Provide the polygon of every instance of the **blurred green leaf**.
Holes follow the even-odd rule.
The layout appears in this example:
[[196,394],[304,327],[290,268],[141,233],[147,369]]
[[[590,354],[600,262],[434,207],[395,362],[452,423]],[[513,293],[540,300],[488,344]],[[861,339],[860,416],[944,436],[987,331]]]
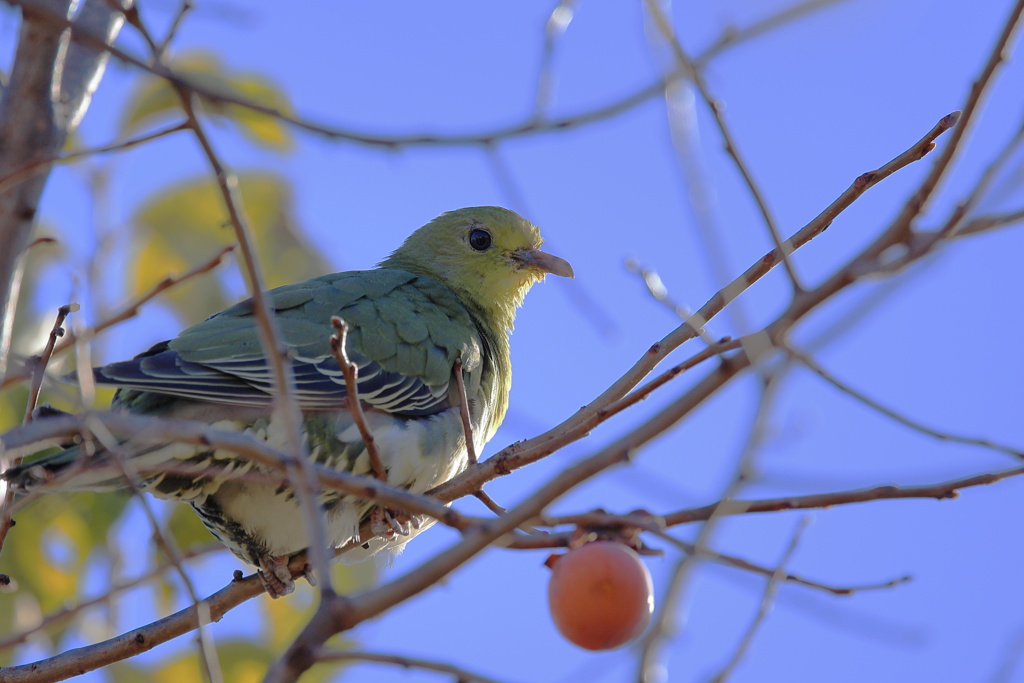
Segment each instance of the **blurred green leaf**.
[[146,666],[140,666],[129,660],[117,663],[106,668],[106,672],[113,683],[136,683],[144,680],[150,683],[177,683],[181,681],[200,681],[204,680],[194,649],[190,648],[170,657],[166,658],[156,665]]
[[[141,296],[170,274],[181,274],[210,258],[218,248],[234,243],[234,232],[228,226],[228,219],[219,190],[213,182],[204,178],[179,184],[142,205],[132,220],[136,228],[133,234],[135,255],[128,270],[129,290],[136,296]],[[327,264],[305,240],[295,226],[290,188],[283,180],[272,174],[244,174],[239,176],[239,189],[268,287],[304,280],[329,271]],[[234,298],[227,295],[214,273],[206,273],[169,291],[165,296],[185,323],[194,323],[234,302]]]
[[[14,593],[0,593],[0,633],[8,634],[29,628],[42,616],[82,599],[87,562],[98,554],[105,553],[107,533],[111,525],[124,512],[129,496],[116,494],[79,493],[44,495],[16,515],[17,526],[11,530],[0,558],[0,572],[9,574],[19,585]],[[70,627],[74,625],[73,621],[58,624],[47,629],[47,633],[56,641]],[[36,611],[34,617],[28,611]]]
[[[257,103],[284,113],[290,113],[291,109],[285,94],[268,79],[258,74],[250,73],[228,73],[213,54],[195,53],[175,60],[170,66],[180,76],[211,91]],[[167,119],[183,118],[179,97],[174,89],[166,80],[147,75],[129,99],[122,118],[122,130],[125,136],[148,124]],[[287,127],[278,119],[246,108],[200,97],[200,105],[208,115],[232,121],[239,126],[240,132],[255,144],[278,151],[289,151],[294,145]]]
[[176,504],[171,507],[170,514],[165,524],[165,529],[171,540],[180,551],[186,552],[209,544],[216,539],[201,522],[190,506],[183,504]]
[[[106,669],[112,683],[134,683],[144,680],[150,683],[178,683],[182,681],[200,681],[204,679],[198,654],[194,646],[153,665],[142,666],[130,660],[115,664]],[[262,680],[273,661],[280,653],[261,644],[239,639],[233,639],[217,643],[216,649],[224,680],[233,683],[257,683]],[[319,666],[301,677],[304,682],[317,683],[324,680],[336,667]]]

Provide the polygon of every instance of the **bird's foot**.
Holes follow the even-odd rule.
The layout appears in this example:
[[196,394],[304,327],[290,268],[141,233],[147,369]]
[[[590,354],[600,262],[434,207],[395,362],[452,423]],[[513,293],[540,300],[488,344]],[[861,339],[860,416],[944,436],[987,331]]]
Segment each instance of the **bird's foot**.
[[401,520],[390,510],[384,507],[375,507],[371,513],[370,520],[371,531],[378,536],[389,538],[397,535],[408,536],[411,532],[411,528],[408,520]]
[[307,563],[304,566],[302,575],[311,587],[316,587],[318,583],[313,572],[311,564]]
[[265,556],[260,558],[259,565],[259,576],[264,589],[272,598],[277,599],[294,591],[295,585],[288,567],[289,556],[270,557]]

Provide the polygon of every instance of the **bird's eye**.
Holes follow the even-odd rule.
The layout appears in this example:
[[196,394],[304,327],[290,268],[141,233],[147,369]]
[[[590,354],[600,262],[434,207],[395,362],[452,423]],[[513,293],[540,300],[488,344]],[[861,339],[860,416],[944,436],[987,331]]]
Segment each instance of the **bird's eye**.
[[491,234],[487,231],[479,228],[474,228],[469,235],[469,243],[472,248],[478,251],[483,251],[489,248],[492,242]]

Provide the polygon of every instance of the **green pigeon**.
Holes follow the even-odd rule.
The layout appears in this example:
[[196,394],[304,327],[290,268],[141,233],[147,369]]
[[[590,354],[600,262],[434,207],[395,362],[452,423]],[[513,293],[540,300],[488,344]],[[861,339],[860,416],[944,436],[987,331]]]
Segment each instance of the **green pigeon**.
[[[480,453],[506,416],[511,379],[509,337],[517,310],[529,289],[548,273],[573,278],[571,264],[542,250],[539,228],[512,211],[498,207],[475,207],[446,212],[416,231],[376,269],[335,273],[271,290],[267,297],[280,332],[289,349],[309,457],[326,467],[362,475],[373,475],[366,448],[347,405],[346,381],[330,345],[332,315],[348,323],[347,354],[358,367],[357,392],[389,483],[420,494],[450,479],[467,467],[467,448],[455,371],[460,362],[475,450]],[[112,403],[114,411],[206,421],[216,428],[246,431],[280,449],[288,448],[284,428],[272,412],[273,378],[262,350],[252,301],[243,301],[128,360],[92,369],[97,383],[119,386]],[[258,567],[267,591],[276,598],[295,588],[287,567],[288,557],[309,547],[310,538],[294,491],[266,477],[262,466],[233,453],[183,444],[168,444],[130,453],[140,488],[158,497],[189,503],[207,528],[239,558]],[[2,474],[16,492],[114,489],[126,485],[107,468],[91,468],[81,462],[60,476],[60,470],[80,460],[77,446]],[[321,493],[328,540],[334,548],[359,538],[359,526],[376,512],[375,504],[336,492]],[[412,534],[378,535],[359,550],[362,558],[384,550],[397,553]],[[104,464],[102,452],[89,463]]]

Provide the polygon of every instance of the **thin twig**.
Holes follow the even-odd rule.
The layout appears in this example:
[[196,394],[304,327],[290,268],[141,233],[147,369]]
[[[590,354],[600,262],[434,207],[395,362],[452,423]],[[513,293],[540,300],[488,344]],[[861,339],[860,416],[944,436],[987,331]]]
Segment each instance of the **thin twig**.
[[238,243],[257,324],[257,335],[272,374],[275,418],[282,421],[291,457],[288,461],[288,479],[294,490],[310,536],[309,558],[313,570],[320,578],[318,586],[322,595],[334,594],[326,549],[328,537],[322,508],[318,504],[317,482],[308,461],[308,453],[302,430],[302,416],[293,392],[294,376],[288,349],[275,322],[263,283],[262,270],[256,257],[251,231],[243,212],[237,177],[225,168],[215,151],[197,115],[193,92],[177,86],[180,102],[188,118],[191,130],[203,151],[215,176]]
[[120,443],[99,421],[93,420],[89,427],[91,432],[111,457],[131,494],[138,500],[152,531],[153,539],[171,564],[180,578],[190,598],[197,609],[199,657],[207,680],[211,683],[222,683],[224,679],[216,649],[212,641],[209,626],[211,622],[208,605],[201,600],[193,582],[185,568],[183,555],[174,541],[165,534],[149,502],[138,483],[141,477],[134,470],[132,459],[122,452]]
[[960,229],[951,236],[957,238],[972,235],[1011,225],[1019,222],[1024,221],[1024,209],[1000,214],[979,216],[969,221]]
[[666,527],[707,519],[715,511],[721,515],[732,515],[808,509],[825,509],[835,506],[882,500],[909,499],[926,499],[943,500],[957,498],[961,489],[994,484],[1008,478],[1024,475],[1024,466],[1004,471],[979,474],[938,483],[913,486],[885,485],[825,493],[754,500],[721,501],[701,507],[684,509],[664,515]]
[[490,510],[499,516],[506,513],[507,509],[502,506],[492,499],[487,493],[482,490],[473,493],[473,495],[479,500]]
[[[0,652],[25,642],[38,633],[52,626],[60,624],[72,618],[83,611],[95,606],[109,603],[117,595],[135,587],[158,578],[172,568],[171,562],[166,562],[136,577],[112,583],[101,595],[72,604],[68,604],[53,612],[42,617],[33,627],[11,636],[0,642]],[[225,550],[225,546],[217,541],[202,547],[182,553],[182,560],[189,560]]]
[[[716,508],[703,523],[691,551],[673,567],[662,601],[661,607],[641,642],[637,666],[639,681],[649,681],[653,670],[658,667],[665,641],[677,628],[675,619],[676,607],[681,602],[688,579],[692,574],[701,558],[716,553],[710,549],[710,540],[722,516]],[[742,450],[739,455],[733,476],[723,492],[720,503],[726,503],[734,498],[747,480],[757,454],[762,443],[772,397],[778,384],[776,375],[768,375],[761,385],[756,412]],[[749,357],[744,351],[744,357]]]
[[779,12],[740,29],[727,30],[709,46],[695,56],[693,61],[696,66],[701,67],[724,52],[752,39],[771,32],[780,27],[803,17],[845,1],[846,0],[810,0],[785,9]]
[[940,431],[913,420],[882,404],[838,379],[808,355],[787,347],[786,352],[791,356],[837,389],[874,410],[914,430],[943,441],[990,449],[1006,454],[1018,459],[1024,459],[1024,450],[1014,448],[996,443],[988,439],[962,436]]
[[743,346],[744,338],[732,339],[728,337],[724,337],[688,359],[666,371],[654,379],[611,404],[601,412],[602,417],[609,417],[647,399],[653,391],[663,386],[683,373],[712,358],[733,350],[739,349]]
[[186,16],[193,7],[192,3],[188,0],[183,0],[180,7],[173,20],[163,40],[158,43],[154,56],[156,62],[162,62],[170,44],[179,31]]
[[[30,359],[32,379],[23,419],[23,424],[31,421],[33,412],[37,404],[46,368],[55,350],[57,339],[65,335],[63,324],[66,317],[72,312],[76,312],[80,308],[78,304],[73,303],[63,305],[59,307],[54,324],[49,334],[47,342],[41,354]],[[2,535],[0,535],[0,548],[2,548]]]
[[982,71],[973,83],[963,107],[959,122],[943,150],[935,160],[934,164],[910,200],[906,202],[901,212],[887,229],[882,241],[887,242],[886,248],[894,241],[906,241],[911,235],[913,222],[922,211],[948,170],[975,115],[978,111],[983,97],[994,77],[996,70],[1005,59],[1024,10],[1024,0],[1018,0],[1003,25],[1003,30],[993,45]]
[[462,364],[461,359],[456,359],[454,363],[453,372],[455,379],[460,402],[460,416],[463,428],[464,436],[466,443],[468,463],[472,466],[477,464],[477,456],[473,436],[473,430],[470,417],[470,407],[464,381]]
[[[466,443],[468,464],[472,466],[478,463],[474,440],[474,435],[470,415],[470,406],[464,380],[462,360],[457,358],[454,363],[453,372],[460,401],[460,416]],[[491,498],[491,496],[481,489],[472,494],[490,510],[499,516],[505,513],[506,509]]]
[[[122,322],[137,316],[144,305],[164,292],[196,277],[211,271],[223,263],[225,257],[235,249],[237,245],[230,245],[221,249],[211,258],[180,276],[167,276],[145,294],[126,305],[97,324],[84,334],[91,338]],[[75,332],[69,331],[55,347],[53,353],[58,354],[72,347],[80,338]],[[0,385],[2,389],[15,382],[25,379],[29,376],[28,363],[25,368],[4,378]]]
[[804,517],[798,525],[775,570],[766,585],[758,611],[729,661],[721,671],[712,679],[712,683],[723,683],[735,669],[749,648],[758,629],[765,619],[772,606],[779,587],[787,575],[785,568],[794,554],[800,539],[809,522],[810,517]]
[[499,683],[496,679],[466,670],[457,666],[429,660],[402,655],[353,651],[346,651],[321,649],[314,656],[317,661],[322,662],[340,661],[345,662],[368,662],[393,665],[406,669],[419,669],[436,672],[453,676],[460,683]]
[[373,436],[368,426],[358,393],[358,367],[349,359],[347,351],[347,337],[349,326],[343,319],[337,316],[331,316],[331,324],[335,332],[330,339],[330,349],[339,364],[344,377],[347,395],[346,405],[358,429],[366,449],[372,474],[378,480],[387,482],[387,471],[382,461]]
[[963,223],[964,218],[974,209],[984,196],[999,172],[1012,157],[1024,140],[1024,120],[1013,137],[1000,147],[999,152],[981,175],[968,195],[956,206],[939,231],[941,237],[947,238],[956,234],[958,229]]
[[[713,318],[729,304],[778,264],[781,259],[780,250],[772,250],[759,259],[742,274],[716,293],[691,317],[692,323],[684,323],[649,348],[628,371],[585,407],[555,427],[542,434],[504,449],[430,492],[446,502],[480,489],[490,480],[542,459],[559,448],[588,434],[592,428],[601,422],[602,411],[625,395],[642,381],[657,365],[682,344],[695,337],[700,326]],[[943,118],[923,137],[903,152],[876,170],[861,174],[836,200],[786,241],[787,248],[799,249],[826,230],[837,216],[872,187],[897,171],[922,158],[935,146],[933,141],[957,123],[958,115],[954,113]],[[807,311],[853,281],[845,270],[811,293],[799,298],[778,321],[777,329],[790,325]]]
[[235,105],[277,119],[302,130],[330,139],[389,149],[411,146],[450,146],[487,145],[494,141],[569,129],[608,119],[636,108],[662,92],[664,79],[641,88],[608,104],[568,116],[554,118],[539,122],[532,117],[521,123],[464,135],[440,135],[424,134],[385,136],[315,123],[273,107],[264,105],[233,94],[220,92],[178,74],[164,64],[147,62],[103,41],[102,37],[95,35],[72,20],[46,6],[32,0],[8,0],[9,4],[26,9],[42,17],[57,28],[73,28],[77,40],[105,51],[118,60],[165,80],[174,87],[183,89],[211,102],[226,105]]
[[533,118],[539,121],[543,120],[547,109],[552,99],[554,89],[555,79],[553,66],[555,49],[559,39],[564,35],[574,16],[574,6],[577,0],[559,0],[558,4],[550,14],[545,22],[543,43],[538,70]]
[[[27,401],[23,423],[27,424],[31,419],[39,395],[46,366],[52,355],[57,338],[64,334],[63,324],[66,317],[72,312],[78,310],[78,304],[66,304],[59,308],[45,348],[40,356],[36,358],[32,364],[32,383]],[[0,506],[0,552],[2,552],[7,537],[14,524],[13,516],[14,498],[14,492],[9,486],[4,488],[3,502]],[[0,471],[4,471],[10,467],[20,464],[21,458],[16,456],[9,463],[0,450]]]
[[[272,471],[287,474],[290,456],[270,446],[264,441],[242,432],[216,429],[204,422],[169,418],[104,412],[86,412],[80,415],[55,416],[10,430],[0,436],[0,452],[19,453],[37,451],[54,441],[89,435],[88,426],[96,419],[110,432],[125,442],[122,448],[173,443],[186,443],[206,449],[227,451],[256,462]],[[470,525],[462,520],[463,516],[434,499],[405,490],[371,478],[325,467],[312,463],[318,484],[326,488],[339,491],[360,499],[379,502],[390,507],[429,516],[455,528],[463,528]],[[60,483],[79,472],[72,466],[47,482],[49,486],[59,488]],[[16,501],[15,510],[21,509],[44,489],[38,489]],[[203,472],[181,466],[180,472],[202,477]],[[90,472],[101,471],[105,466],[83,462]],[[116,470],[109,466],[111,476],[116,476]],[[149,473],[140,467],[140,472]]]
[[[769,577],[773,576],[776,571],[762,565],[737,557],[719,552],[680,540],[656,528],[645,528],[645,530],[672,544],[680,550],[695,559],[704,559],[741,570]],[[866,591],[885,590],[910,581],[912,577],[904,576],[881,582],[848,586],[837,586],[811,580],[785,571],[781,576],[781,580],[840,596],[844,596]]]
[[693,313],[689,308],[677,302],[670,297],[668,290],[657,271],[643,266],[635,258],[628,258],[625,263],[627,271],[636,274],[640,279],[649,295],[656,301],[664,306],[680,319],[691,323],[706,343],[710,345],[714,343],[714,337],[704,329],[705,324],[697,324],[692,321]]
[[[837,506],[884,500],[907,500],[918,499],[945,500],[957,498],[961,490],[972,487],[992,485],[1006,479],[1024,475],[1024,467],[973,475],[943,482],[921,485],[886,485],[806,495],[761,499],[743,499],[721,500],[708,505],[652,515],[660,522],[652,526],[650,514],[639,515],[634,513],[620,515],[603,512],[593,512],[543,517],[543,526],[558,527],[563,526],[578,527],[613,528],[620,527],[644,529],[653,533],[662,529],[707,520],[711,515],[730,516],[795,510],[828,509]],[[572,530],[522,536],[508,543],[505,547],[516,549],[533,549],[565,547],[572,538]]]
[[725,118],[721,102],[712,96],[700,69],[684,50],[672,25],[657,0],[647,0],[645,6],[652,16],[664,39],[671,48],[676,60],[682,69],[688,72],[693,83],[711,111],[724,142],[726,150],[747,186],[764,219],[775,247],[780,253],[795,296],[804,291],[790,258],[792,247],[787,248],[781,237],[781,232],[764,196],[741,154]]
[[86,158],[107,153],[126,150],[189,128],[187,121],[165,127],[156,131],[125,140],[97,147],[80,150],[63,155],[50,158],[38,159],[24,165],[0,179],[0,192],[6,191],[11,186],[37,174],[47,171],[55,165],[62,165]]

